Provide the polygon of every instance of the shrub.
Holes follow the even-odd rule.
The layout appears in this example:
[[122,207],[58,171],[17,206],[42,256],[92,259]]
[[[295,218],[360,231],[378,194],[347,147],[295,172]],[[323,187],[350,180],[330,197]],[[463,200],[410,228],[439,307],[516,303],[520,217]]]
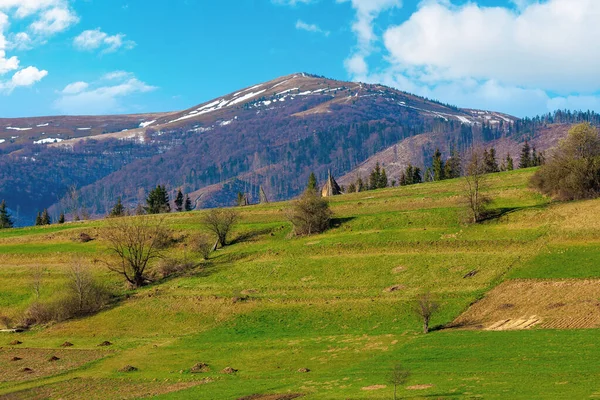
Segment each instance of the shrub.
[[164,258],[159,261],[157,266],[157,270],[161,277],[163,279],[186,272],[194,267],[194,263],[179,260],[172,258]]
[[588,123],[584,123],[573,127],[569,132],[567,138],[562,141],[549,159],[532,178],[531,184],[543,193],[554,197],[560,200],[573,200],[589,198],[595,198],[600,196],[600,142],[597,129]]
[[316,191],[308,188],[299,199],[294,202],[288,212],[288,218],[294,227],[294,231],[296,235],[308,235],[321,233],[329,228],[333,214],[329,207],[329,202],[325,199],[320,197]]
[[192,236],[189,240],[189,247],[192,252],[198,253],[202,256],[204,260],[208,260],[209,257],[214,247],[213,241],[206,235],[201,234],[197,234]]
[[227,244],[227,238],[232,228],[239,221],[239,215],[236,211],[228,209],[213,209],[206,213],[201,218],[201,222],[207,229],[215,234],[221,247],[225,247]]

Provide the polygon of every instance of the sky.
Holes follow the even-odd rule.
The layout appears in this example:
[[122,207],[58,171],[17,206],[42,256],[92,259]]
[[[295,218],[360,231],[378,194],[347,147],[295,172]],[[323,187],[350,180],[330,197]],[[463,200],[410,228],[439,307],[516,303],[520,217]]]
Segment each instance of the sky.
[[336,79],[379,83],[462,107],[494,110],[522,117],[564,109],[600,111],[600,0],[591,0],[255,0],[0,0],[0,117],[129,113],[182,110],[236,90],[288,74],[306,72]]

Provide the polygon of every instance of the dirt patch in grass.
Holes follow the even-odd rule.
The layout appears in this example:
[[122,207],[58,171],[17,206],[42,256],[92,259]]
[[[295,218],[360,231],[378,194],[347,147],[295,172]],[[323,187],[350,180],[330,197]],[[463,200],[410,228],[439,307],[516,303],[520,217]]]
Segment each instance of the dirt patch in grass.
[[409,386],[405,389],[409,390],[425,390],[433,387],[433,385],[429,384],[420,384],[422,385],[417,385]]
[[291,400],[302,397],[305,395],[296,393],[297,394],[258,394],[242,397],[237,400]]
[[384,389],[388,386],[384,385],[371,385],[373,386],[362,387],[361,390],[366,391],[372,391],[377,390]]
[[404,285],[398,284],[400,285],[395,285],[384,289],[384,292],[389,293],[391,293],[403,290],[406,288]]
[[[76,368],[109,354],[105,351],[89,350],[67,350],[45,349],[0,349],[0,382],[17,382],[41,378],[58,374]],[[26,369],[30,369],[26,373],[22,372]]]
[[600,280],[562,280],[558,281],[534,280],[514,280],[505,282],[500,285],[487,294],[483,299],[473,305],[450,325],[454,328],[479,329],[492,330],[509,330],[528,329],[534,327],[561,329],[600,328]]
[[198,382],[187,382],[173,383],[161,381],[162,382],[135,382],[119,380],[95,379],[73,379],[55,384],[27,390],[1,396],[3,400],[44,400],[49,398],[67,400],[78,400],[84,398],[87,400],[131,399],[153,397],[164,394],[187,389],[207,382],[202,381]]

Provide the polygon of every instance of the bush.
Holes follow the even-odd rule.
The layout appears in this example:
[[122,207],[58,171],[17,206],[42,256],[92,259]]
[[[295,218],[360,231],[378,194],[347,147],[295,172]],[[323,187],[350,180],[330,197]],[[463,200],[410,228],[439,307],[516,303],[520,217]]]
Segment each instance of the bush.
[[308,235],[321,233],[329,228],[333,214],[329,207],[329,204],[327,200],[319,196],[315,190],[307,189],[299,199],[294,202],[288,212],[288,218],[294,227],[294,231],[296,235]]
[[174,275],[178,275],[183,273],[193,268],[194,264],[190,262],[183,261],[172,258],[164,258],[159,261],[157,266],[157,270],[163,280]]
[[562,141],[549,159],[532,178],[531,184],[543,193],[554,197],[560,200],[574,200],[600,197],[600,142],[597,129],[588,123],[575,125],[569,132],[567,138]]
[[191,237],[188,242],[190,250],[195,253],[199,253],[203,258],[203,259],[207,261],[214,247],[214,244],[208,236],[200,234],[196,234]]
[[221,247],[225,247],[227,244],[227,238],[232,228],[239,221],[239,215],[236,211],[228,209],[213,209],[206,213],[201,218],[201,222],[207,229],[215,234]]

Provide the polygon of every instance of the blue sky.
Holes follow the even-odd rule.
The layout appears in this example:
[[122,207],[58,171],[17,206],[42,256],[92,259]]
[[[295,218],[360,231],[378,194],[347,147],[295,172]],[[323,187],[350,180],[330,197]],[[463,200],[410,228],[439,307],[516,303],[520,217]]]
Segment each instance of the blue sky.
[[600,37],[600,3],[596,0],[476,0],[470,2],[455,0],[171,0],[167,2],[141,0],[0,0],[0,117],[70,114],[130,113],[184,109],[237,89],[295,72],[308,72],[344,80],[376,82],[464,107],[491,109],[523,117],[562,108],[600,110],[600,47],[594,45]]

